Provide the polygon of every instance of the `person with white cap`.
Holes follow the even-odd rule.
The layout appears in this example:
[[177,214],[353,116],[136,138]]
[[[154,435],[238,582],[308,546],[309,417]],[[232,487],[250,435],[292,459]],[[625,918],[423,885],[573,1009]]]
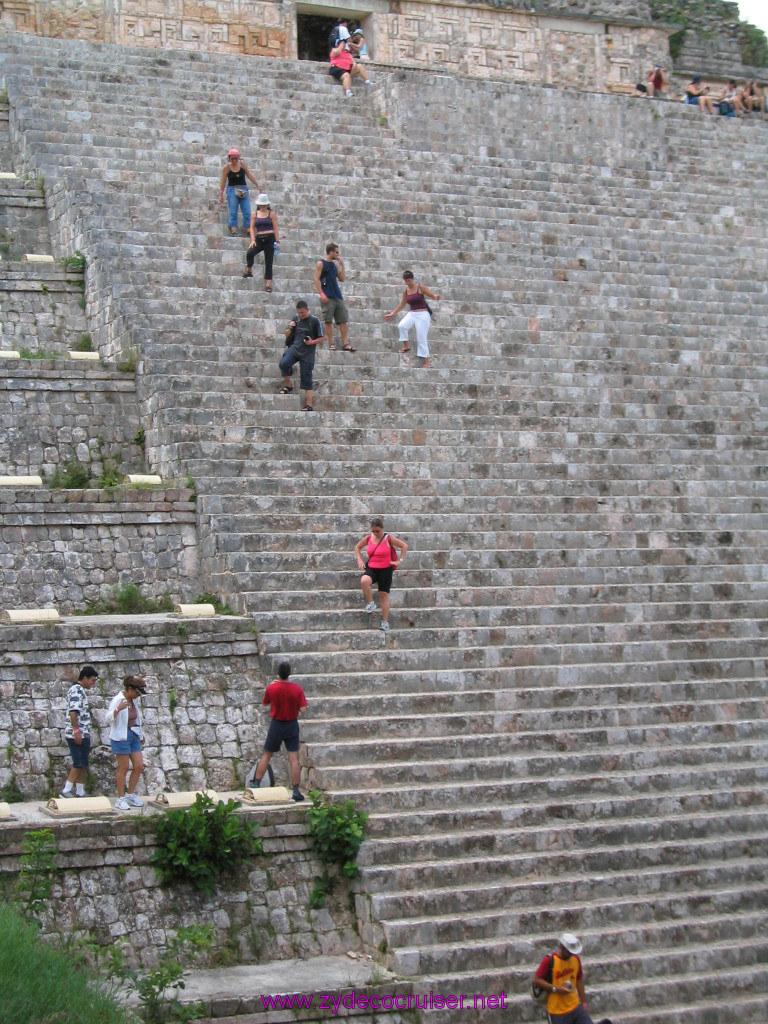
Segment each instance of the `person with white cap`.
[[225,187],[229,212],[228,224],[231,235],[237,235],[237,226],[238,208],[242,209],[243,227],[247,226],[251,217],[250,201],[246,178],[250,180],[258,190],[258,183],[241,157],[238,148],[231,148],[228,154],[228,161],[222,172],[220,186],[220,202],[224,202]]
[[[557,950],[544,957],[533,978],[534,987],[549,992],[546,1007],[550,1024],[594,1024],[587,1011],[586,997],[584,988],[582,966],[579,957],[583,945],[576,935],[566,932],[559,936]],[[606,1019],[599,1024],[611,1024]]]
[[266,292],[272,292],[273,262],[275,254],[279,252],[279,232],[276,214],[272,211],[268,195],[261,192],[256,199],[256,207],[250,221],[250,232],[251,244],[246,253],[247,268],[243,276],[250,279],[253,275],[252,270],[255,258],[260,252],[264,252],[264,268],[265,288]]

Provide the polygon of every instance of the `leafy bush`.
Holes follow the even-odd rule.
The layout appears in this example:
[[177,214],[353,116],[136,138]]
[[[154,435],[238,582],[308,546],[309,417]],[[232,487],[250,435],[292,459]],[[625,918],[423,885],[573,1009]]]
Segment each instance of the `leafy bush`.
[[262,842],[255,834],[256,827],[234,813],[242,805],[236,800],[214,804],[208,795],[198,793],[194,805],[187,810],[172,809],[158,819],[155,834],[157,848],[151,859],[163,886],[185,880],[204,893],[211,894],[223,876],[233,875],[247,859],[261,853]]
[[335,803],[318,791],[312,791],[311,795],[312,807],[308,808],[309,832],[315,851],[322,862],[337,865],[344,876],[351,879],[357,877],[358,871],[356,860],[359,849],[363,841],[365,826],[368,820],[368,815],[357,810],[352,800]]

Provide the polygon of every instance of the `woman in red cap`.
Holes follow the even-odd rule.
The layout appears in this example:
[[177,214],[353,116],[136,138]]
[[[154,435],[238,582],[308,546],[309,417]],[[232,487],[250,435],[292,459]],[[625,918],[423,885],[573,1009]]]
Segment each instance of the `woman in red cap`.
[[225,187],[229,211],[229,230],[231,235],[237,235],[237,227],[238,207],[242,210],[243,226],[247,228],[251,218],[251,212],[249,195],[246,178],[250,180],[258,191],[259,185],[255,178],[251,173],[244,161],[241,160],[239,150],[233,147],[229,152],[227,165],[223,168],[220,185],[220,202],[224,201]]

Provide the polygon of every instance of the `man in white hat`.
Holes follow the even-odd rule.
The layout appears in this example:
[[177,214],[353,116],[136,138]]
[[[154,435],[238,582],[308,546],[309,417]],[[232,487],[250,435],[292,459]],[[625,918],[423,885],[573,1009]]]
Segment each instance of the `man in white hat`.
[[546,1008],[550,1024],[594,1024],[587,1011],[586,997],[583,982],[583,974],[579,954],[582,949],[582,944],[575,934],[563,933],[558,939],[558,946],[556,951],[544,957],[534,976],[533,982],[534,986],[549,992]]

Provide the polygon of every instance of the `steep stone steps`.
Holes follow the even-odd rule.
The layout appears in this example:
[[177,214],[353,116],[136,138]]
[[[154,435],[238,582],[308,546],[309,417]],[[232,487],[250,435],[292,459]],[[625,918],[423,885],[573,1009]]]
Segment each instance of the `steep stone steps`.
[[[378,814],[360,859],[374,914],[363,923],[369,949],[383,941],[397,969],[460,992],[513,981],[521,1020],[534,1016],[525,993],[535,961],[564,925],[584,934],[590,977],[612,997],[624,1020],[656,1024],[674,1003],[681,1021],[736,1005],[755,1021],[755,1001],[741,998],[746,979],[760,984],[764,888],[755,871],[765,847],[764,530],[764,305],[760,291],[765,201],[746,179],[759,173],[765,138],[715,130],[670,107],[656,123],[645,106],[614,97],[564,98],[516,84],[463,83],[448,76],[382,71],[369,107],[350,105],[338,145],[360,140],[338,171],[327,162],[336,124],[324,67],[263,63],[275,76],[254,122],[241,119],[252,61],[127,52],[116,69],[113,52],[11,38],[6,66],[16,131],[28,161],[53,181],[52,214],[101,275],[96,336],[112,358],[116,338],[134,339],[141,351],[139,386],[151,460],[175,477],[195,476],[200,533],[210,588],[255,615],[263,664],[289,656],[311,699],[303,755],[307,780]],[[337,236],[348,256],[354,330],[372,354],[318,359],[319,403],[339,410],[296,421],[297,400],[274,396],[281,329],[326,237]],[[227,240],[216,192],[225,139],[232,138],[273,194],[287,240],[275,296],[226,277],[242,267],[244,239]],[[350,547],[379,509],[414,546],[393,590],[393,635],[386,639],[364,615]],[[395,331],[377,319],[397,299],[404,261],[447,295],[432,333],[438,367],[420,375],[394,355]],[[488,517],[521,512],[541,513],[523,544],[495,536]],[[412,137],[407,161],[399,150],[404,98],[433,152],[428,176]],[[741,267],[752,256],[751,290],[722,287],[723,253]],[[289,162],[281,157],[309,123],[323,123],[323,137]],[[470,892],[497,888],[498,900],[472,910]],[[455,531],[426,520],[439,511],[464,518]],[[55,205],[64,182],[76,198],[72,214]],[[437,109],[463,111],[438,130]],[[483,422],[482,403],[508,403]],[[650,512],[635,525],[608,516]],[[73,68],[56,70],[62,54],[73,54]],[[460,878],[469,894],[449,902]],[[60,97],[46,114],[45,90]]]

